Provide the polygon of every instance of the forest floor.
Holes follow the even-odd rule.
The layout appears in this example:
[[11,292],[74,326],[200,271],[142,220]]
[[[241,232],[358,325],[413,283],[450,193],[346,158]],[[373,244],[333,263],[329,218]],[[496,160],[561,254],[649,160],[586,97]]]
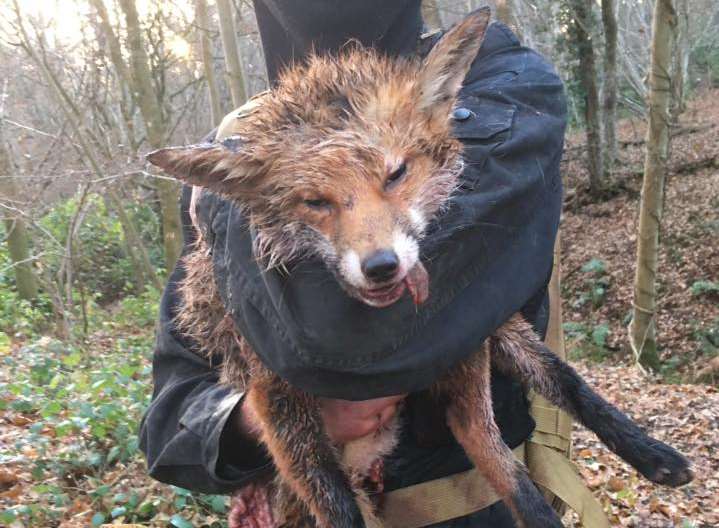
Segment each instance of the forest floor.
[[609,514],[612,526],[629,526],[639,528],[713,528],[719,526],[719,391],[714,386],[691,384],[665,384],[633,367],[623,364],[593,363],[584,360],[574,363],[578,371],[598,392],[625,411],[654,437],[676,448],[690,459],[696,479],[688,485],[678,489],[656,486],[642,477],[599,442],[594,434],[575,424],[573,440],[573,458],[585,481]]
[[582,427],[575,426],[573,457],[586,481],[608,511],[613,525],[644,527],[719,527],[719,395],[715,385],[688,383],[698,379],[717,383],[719,370],[707,368],[716,364],[719,353],[719,107],[716,103],[719,91],[713,90],[690,102],[673,139],[660,243],[658,312],[657,327],[664,369],[654,377],[633,366],[626,330],[631,308],[639,198],[644,157],[644,126],[640,120],[623,120],[620,127],[620,162],[605,201],[595,202],[588,199],[585,185],[587,174],[581,157],[584,135],[570,134],[563,166],[566,199],[562,225],[562,290],[565,327],[570,354],[580,373],[608,399],[626,411],[657,438],[677,447],[690,458],[695,469],[695,482],[678,490],[657,487],[640,478]]
[[[717,90],[694,100],[684,115],[673,144],[660,255],[658,334],[665,368],[655,375],[646,375],[633,366],[626,344],[626,324],[631,305],[638,202],[644,151],[642,122],[625,119],[620,126],[620,163],[605,200],[597,202],[587,199],[581,134],[569,134],[564,165],[566,196],[562,230],[563,301],[566,334],[571,357],[581,374],[606,397],[621,406],[658,438],[678,447],[694,462],[696,481],[676,491],[657,487],[640,478],[581,427],[575,430],[573,456],[584,478],[618,526],[700,528],[719,527],[719,396],[716,385],[693,383],[698,375],[719,353],[719,107]],[[30,342],[0,342],[0,526],[82,527],[121,522],[160,527],[224,526],[227,504],[226,497],[198,494],[152,481],[137,450],[136,427],[150,396],[150,364],[155,306],[139,299],[90,316],[98,321],[86,339],[70,344],[45,336]],[[716,374],[708,373],[706,380],[716,383]]]
[[[690,102],[672,141],[670,168],[665,187],[665,200],[661,231],[658,271],[658,303],[657,326],[665,376],[668,381],[692,381],[719,353],[719,106],[716,102],[719,90],[713,90]],[[561,226],[562,248],[562,288],[565,328],[570,339],[576,341],[585,354],[596,359],[626,357],[630,354],[626,328],[631,314],[636,251],[638,214],[644,157],[644,126],[640,120],[622,120],[619,127],[620,149],[614,181],[608,187],[606,200],[591,202],[586,191],[587,174],[584,163],[583,134],[572,134],[568,137],[563,170],[565,181],[565,208]]]

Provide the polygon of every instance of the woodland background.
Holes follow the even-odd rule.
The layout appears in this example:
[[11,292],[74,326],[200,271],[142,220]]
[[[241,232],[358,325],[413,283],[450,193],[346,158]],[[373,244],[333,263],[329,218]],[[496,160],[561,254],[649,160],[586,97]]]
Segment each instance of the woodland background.
[[[133,522],[151,526],[224,526],[227,497],[202,495],[150,481],[137,448],[136,430],[149,400],[154,321],[163,281],[177,258],[181,242],[176,184],[144,164],[143,154],[156,147],[197,142],[227,113],[267,85],[252,5],[246,0],[56,0],[30,1],[0,0],[0,261],[0,526],[96,526],[106,523]],[[701,527],[719,526],[719,395],[716,388],[719,363],[719,4],[714,0],[602,0],[496,0],[495,16],[510,25],[525,43],[551,59],[566,83],[571,121],[562,168],[565,186],[562,244],[564,327],[573,362],[598,388],[656,434],[680,447],[696,463],[697,481],[682,490],[669,491],[647,485],[583,431],[577,430],[574,454],[578,467],[617,525]],[[424,12],[428,27],[446,27],[484,1],[425,0]]]

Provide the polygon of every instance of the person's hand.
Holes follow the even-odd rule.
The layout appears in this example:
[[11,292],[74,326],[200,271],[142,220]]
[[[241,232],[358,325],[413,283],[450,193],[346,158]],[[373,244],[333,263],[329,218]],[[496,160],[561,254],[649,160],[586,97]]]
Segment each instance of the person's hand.
[[[398,395],[363,401],[352,401],[324,398],[319,398],[320,410],[326,431],[332,441],[338,444],[343,444],[373,433],[386,424],[394,417],[400,402],[404,399],[406,395]],[[239,427],[242,433],[255,438],[259,438],[260,429],[259,420],[254,410],[245,400],[238,412]]]
[[394,416],[400,403],[407,395],[397,395],[388,397],[362,401],[351,401],[335,399],[320,398],[320,409],[326,431],[332,441],[338,444],[344,444],[373,433],[389,422]]

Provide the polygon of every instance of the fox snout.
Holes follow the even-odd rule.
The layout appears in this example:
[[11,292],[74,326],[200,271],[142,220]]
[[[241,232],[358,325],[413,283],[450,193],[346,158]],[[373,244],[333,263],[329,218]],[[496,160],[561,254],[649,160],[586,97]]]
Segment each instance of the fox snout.
[[427,278],[419,258],[419,240],[397,228],[386,243],[369,248],[365,247],[363,251],[356,247],[344,251],[337,270],[339,279],[349,293],[366,304],[375,307],[383,307],[388,306],[399,300],[408,289],[418,304],[424,303]]
[[368,281],[378,283],[382,283],[390,281],[395,278],[399,270],[400,263],[397,255],[394,250],[381,249],[373,253],[363,260],[361,264],[361,270]]

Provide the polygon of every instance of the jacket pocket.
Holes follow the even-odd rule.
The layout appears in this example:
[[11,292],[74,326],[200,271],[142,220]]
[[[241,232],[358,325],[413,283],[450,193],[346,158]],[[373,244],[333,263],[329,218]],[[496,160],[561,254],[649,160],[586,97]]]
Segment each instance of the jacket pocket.
[[452,114],[453,128],[455,136],[465,144],[471,144],[475,142],[496,142],[508,139],[516,109],[514,105],[494,101],[471,96],[460,101]]
[[451,116],[454,135],[462,142],[465,167],[461,177],[462,185],[465,189],[473,189],[489,156],[493,156],[493,151],[500,145],[511,138],[513,124],[516,106],[473,96],[469,96],[461,99]]

